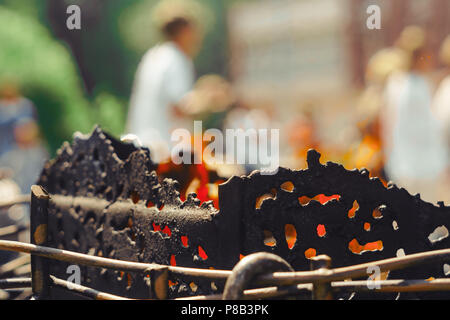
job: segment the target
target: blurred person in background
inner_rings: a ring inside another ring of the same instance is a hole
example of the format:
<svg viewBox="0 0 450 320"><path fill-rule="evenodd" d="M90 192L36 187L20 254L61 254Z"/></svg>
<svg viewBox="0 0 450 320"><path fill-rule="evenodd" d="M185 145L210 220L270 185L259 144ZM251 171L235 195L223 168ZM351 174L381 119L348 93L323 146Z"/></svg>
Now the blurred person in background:
<svg viewBox="0 0 450 320"><path fill-rule="evenodd" d="M48 155L40 141L35 109L33 103L21 95L18 84L13 78L5 77L0 83L0 202L6 202L14 200L22 194L30 194L31 185L35 184L37 180L44 163L48 159ZM29 220L29 205L15 205L6 209L0 209L0 227L22 224L27 224ZM0 255L0 264L10 260L18 255L15 253L5 253L3 251ZM27 234L20 234L7 239L12 240L27 241Z"/></svg>
<svg viewBox="0 0 450 320"><path fill-rule="evenodd" d="M201 46L203 36L198 22L188 15L177 11L175 15L167 17L159 28L166 41L152 48L145 54L140 63L137 70L128 113L127 128L128 133L137 135L143 145L149 147L152 153L152 159L156 162L162 162L170 158L171 131L177 128L189 128L193 125L186 122L185 111L180 102L185 95L193 88L195 75L192 59L196 56Z"/></svg>
<svg viewBox="0 0 450 320"><path fill-rule="evenodd" d="M0 85L0 168L5 168L12 172L12 178L19 186L22 192L26 194L30 192L30 188L35 182L45 161L48 157L47 153L41 143L37 118L36 111L33 103L21 95L18 85L13 79L4 79Z"/></svg>
<svg viewBox="0 0 450 320"><path fill-rule="evenodd" d="M443 42L440 52L440 57L446 68L445 72L446 76L441 82L435 94L433 101L433 111L440 123L444 137L444 141L447 148L447 172L445 176L446 180L442 189L442 195L441 199L450 202L450 171L449 173L450 165L450 34Z"/></svg>
<svg viewBox="0 0 450 320"><path fill-rule="evenodd" d="M438 123L432 112L431 106L432 94L430 85L424 74L428 71L430 63L430 56L425 47L426 39L425 31L418 27L408 27L407 31L408 37L408 53L409 59L408 70L394 73L388 77L385 92L385 105L383 111L383 143L386 159L385 169L388 178L398 185L408 190L410 194L420 193L423 199L430 202L435 202L439 200L439 190L442 178L446 168L446 150Z"/></svg>
<svg viewBox="0 0 450 320"><path fill-rule="evenodd" d="M389 130L393 125L392 110L383 109L384 103L384 93L386 89L386 85L392 74L397 74L408 70L410 46L415 41L417 28L413 26L409 26L404 29L396 40L394 45L377 51L370 59L367 65L365 76L366 87L358 99L356 105L356 111L358 122L358 127L360 136L359 141L352 146L345 157L349 163L349 167L364 167L369 169L372 176L377 176L381 178L383 183L386 178L386 174L384 170L384 164L386 160L384 153L384 149L388 150L390 141Z"/></svg>

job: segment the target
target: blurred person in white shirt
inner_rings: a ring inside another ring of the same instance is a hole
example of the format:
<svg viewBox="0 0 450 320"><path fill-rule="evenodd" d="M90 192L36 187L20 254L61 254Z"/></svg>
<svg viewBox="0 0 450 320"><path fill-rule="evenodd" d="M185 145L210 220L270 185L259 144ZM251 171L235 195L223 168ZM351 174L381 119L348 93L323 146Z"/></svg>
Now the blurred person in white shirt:
<svg viewBox="0 0 450 320"><path fill-rule="evenodd" d="M195 75L192 59L197 54L202 42L202 33L198 25L190 17L180 16L173 17L162 25L161 30L165 37L166 41L150 49L143 57L136 73L130 104L127 123L127 132L138 136L143 145L151 149L152 159L156 162L162 162L170 158L171 132L177 128L185 128L189 130L191 125L184 116L186 112L180 102L193 87Z"/></svg>
<svg viewBox="0 0 450 320"><path fill-rule="evenodd" d="M447 171L444 184L444 188L442 190L443 199L450 203L450 138L450 34L444 41L441 48L440 57L442 61L446 66L446 77L441 82L434 96L432 109L441 126L442 134L444 135L444 139L447 149Z"/></svg>
<svg viewBox="0 0 450 320"><path fill-rule="evenodd" d="M383 123L383 144L386 148L386 160L385 169L388 177L400 187L404 187L412 194L420 193L423 200L435 202L440 200L441 181L445 173L447 163L446 159L447 153L441 130L437 120L432 112L432 91L428 80L424 75L429 66L430 57L425 48L425 32L416 26L414 30L415 36L411 41L410 60L409 69L404 72L399 72L391 75L388 80L385 93L386 104L383 118L390 120Z"/></svg>

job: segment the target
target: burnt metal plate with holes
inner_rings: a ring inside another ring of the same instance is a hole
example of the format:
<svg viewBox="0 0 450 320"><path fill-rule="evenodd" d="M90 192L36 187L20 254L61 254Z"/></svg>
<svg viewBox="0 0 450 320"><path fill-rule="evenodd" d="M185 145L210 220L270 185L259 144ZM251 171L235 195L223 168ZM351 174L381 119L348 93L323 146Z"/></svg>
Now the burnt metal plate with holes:
<svg viewBox="0 0 450 320"><path fill-rule="evenodd" d="M419 195L412 196L406 190L393 185L386 188L378 178L370 178L366 169L348 171L342 166L331 162L320 164L320 153L310 149L307 157L308 169L296 171L282 168L274 175L263 175L258 171L247 177L234 178L221 187L231 190L240 189L239 193L228 192L232 199L220 199L220 201L234 202L241 218L242 242L241 253L245 255L260 251L272 252L284 258L297 270L307 270L309 266L308 258L314 255L325 254L332 258L333 267L348 266L397 256L404 253L410 254L446 248L450 248L450 208L441 203L437 206L421 200ZM392 272L389 278L427 279L428 277L445 278L444 265L449 261L442 261L429 265Z"/></svg>
<svg viewBox="0 0 450 320"><path fill-rule="evenodd" d="M75 136L72 146L66 143L58 153L57 158L46 164L38 183L44 187L51 195L48 211L48 245L57 248L117 259L142 262L153 262L168 265L178 265L201 268L217 267L222 266L224 257L220 248L227 244L220 244L218 234L217 211L209 201L200 205L194 194L189 195L186 201L182 202L175 187L177 182L170 179L159 181L154 171L156 167L151 161L148 149L137 149L130 145L119 142L102 131L97 127L90 136ZM81 267L81 284L100 290L119 295L136 298L149 298L149 280L143 274L130 274L118 271L86 267ZM213 283L186 279L170 279L169 297L193 294L206 294L215 292L222 287ZM65 271L70 264L55 261L50 264L49 273L64 280L69 276ZM52 298L60 296L62 292L57 292Z"/></svg>
<svg viewBox="0 0 450 320"><path fill-rule="evenodd" d="M55 159L46 164L38 183L48 190L51 196L48 212L48 246L131 261L153 262L191 267L230 269L239 261L239 256L261 251L272 252L287 260L295 270L309 270L309 257L325 254L331 257L333 267L346 266L393 257L403 252L409 254L450 247L450 208L443 205L435 206L394 185L385 188L378 178L370 178L367 170L347 170L342 166L331 162L320 164L320 154L313 150L308 153L308 168L304 170L293 170L282 168L274 175L263 175L257 171L249 176L233 177L219 187L219 212L208 202L201 204L192 193L185 202L180 200L176 181L169 179L159 180L155 173L156 165L151 161L148 149L138 149L131 145L120 143L97 127L90 136L75 136L72 144L65 143ZM144 276L82 267L82 284L100 290L129 297L149 297L148 281ZM199 282L193 279L170 279L169 297L199 294L213 294L223 289L223 283ZM443 266L447 261L390 273L390 279L420 279L446 277ZM50 273L65 280L67 263L51 262ZM372 297L371 293L357 297ZM417 297L430 297L428 293ZM384 295L390 299L396 295Z"/></svg>

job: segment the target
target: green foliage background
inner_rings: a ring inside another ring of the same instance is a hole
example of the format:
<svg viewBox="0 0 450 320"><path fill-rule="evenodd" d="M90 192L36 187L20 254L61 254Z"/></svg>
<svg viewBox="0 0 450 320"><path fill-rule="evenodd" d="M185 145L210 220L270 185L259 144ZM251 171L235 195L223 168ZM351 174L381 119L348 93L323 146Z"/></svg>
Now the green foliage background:
<svg viewBox="0 0 450 320"><path fill-rule="evenodd" d="M105 129L117 136L123 133L129 97L136 69L143 52L132 45L127 37L123 24L125 13L129 12L128 21L135 19L145 20L152 13L132 8L146 7L151 9L158 0L77 0L65 1L67 5L79 4L83 11L83 6L89 1L95 1L102 6L101 16L89 30L82 30L82 48L85 58L85 63L95 83L94 92L87 93L75 61L68 45L56 37L51 28L47 13L50 0L0 0L0 79L5 76L17 79L24 95L31 100L37 107L41 129L52 156L64 140L70 140L74 131L89 132L95 124L99 124ZM227 54L225 15L225 0L196 0L213 13L213 22L205 39L204 47L195 62L198 76L208 73L226 74L227 66L225 62ZM130 31L142 37L148 35L150 45L158 40L151 31L138 28Z"/></svg>

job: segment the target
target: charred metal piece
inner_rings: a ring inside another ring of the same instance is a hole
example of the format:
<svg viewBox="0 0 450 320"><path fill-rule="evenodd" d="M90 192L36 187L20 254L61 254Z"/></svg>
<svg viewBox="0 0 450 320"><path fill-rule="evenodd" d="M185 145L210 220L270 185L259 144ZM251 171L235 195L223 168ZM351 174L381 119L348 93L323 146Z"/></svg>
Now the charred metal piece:
<svg viewBox="0 0 450 320"><path fill-rule="evenodd" d="M224 288L223 299L226 300L237 300L242 299L244 289L248 287L257 276L277 271L295 271L285 260L278 256L273 254L260 252L261 253L255 253L245 257L233 268L232 273L228 278Z"/></svg>
<svg viewBox="0 0 450 320"><path fill-rule="evenodd" d="M195 194L190 194L184 202L180 200L176 181L169 179L159 180L155 173L156 165L150 160L150 150L119 142L97 127L90 136L75 136L72 146L65 142L56 159L46 164L38 183L48 191L48 232L45 240L48 246L77 252L123 260L174 266L223 269L231 270L239 260L239 256L263 251L276 254L284 259L296 270L308 270L311 256L327 254L337 268L395 257L402 252L409 254L450 248L450 239L444 230L450 230L450 208L441 203L436 206L421 200L419 195L412 196L406 190L391 184L386 189L378 178L370 178L367 169L348 171L343 166L330 162L321 165L319 152L310 149L307 156L308 170L279 169L275 175L269 176L256 172L248 176L234 177L219 187L219 210L215 209L210 202L200 203ZM82 267L82 284L93 288L132 298L148 298L152 288L151 281L141 274ZM223 289L224 281L177 276L169 271L168 298L218 293ZM390 278L415 279L446 278L443 265L450 262L448 257L430 265L390 272ZM67 262L49 264L49 274L63 279L66 275ZM52 289L48 297L57 298L61 293ZM32 206L32 216L37 214ZM430 237L434 232L439 235Z"/></svg>

